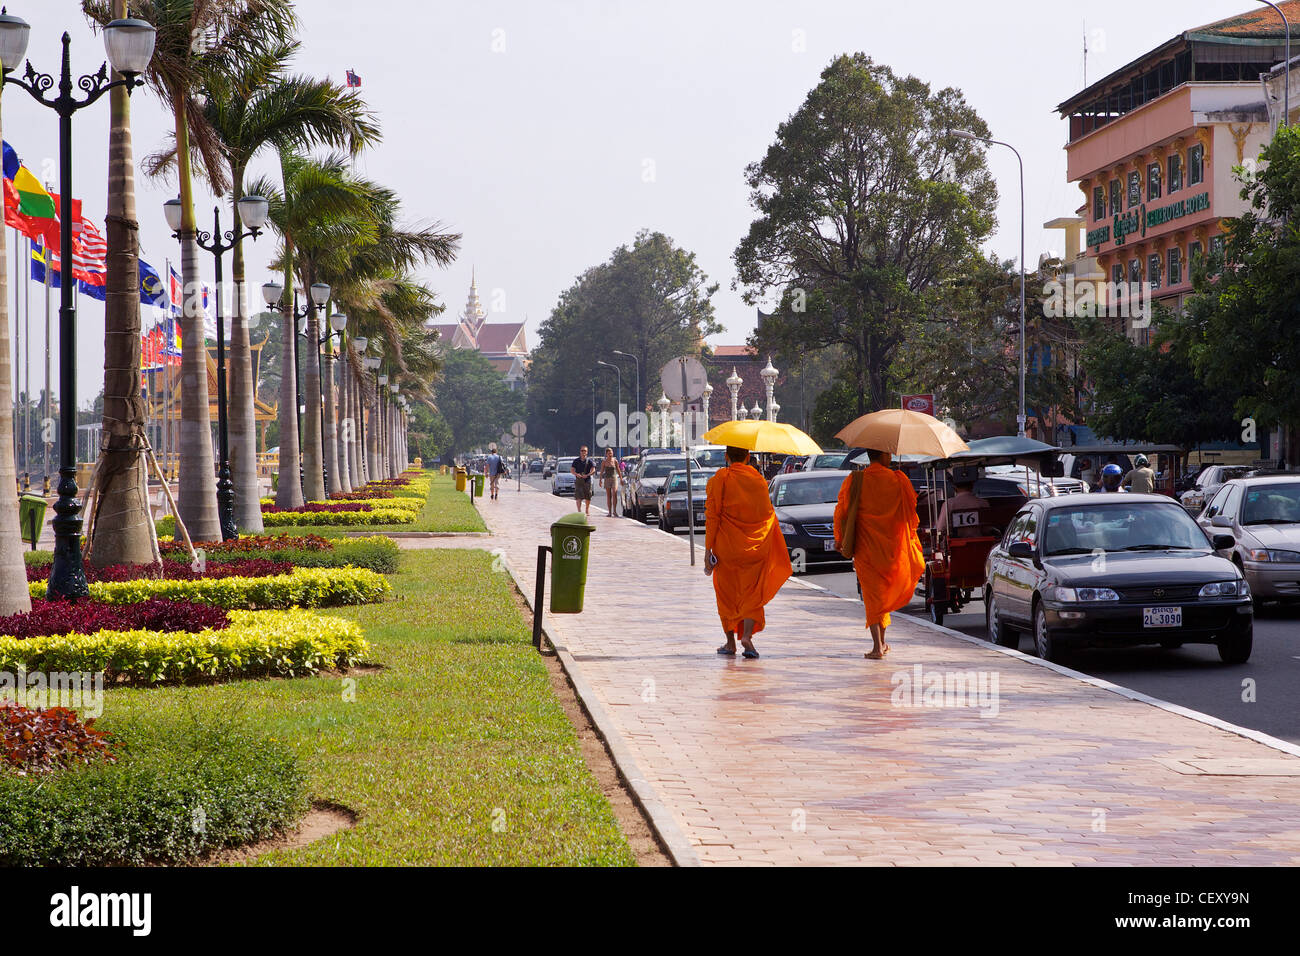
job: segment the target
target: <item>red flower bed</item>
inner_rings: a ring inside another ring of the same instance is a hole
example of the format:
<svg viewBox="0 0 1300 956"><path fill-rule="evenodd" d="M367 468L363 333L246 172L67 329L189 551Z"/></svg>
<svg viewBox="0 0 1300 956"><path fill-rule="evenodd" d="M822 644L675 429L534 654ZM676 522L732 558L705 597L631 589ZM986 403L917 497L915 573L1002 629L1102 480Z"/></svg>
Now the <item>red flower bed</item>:
<svg viewBox="0 0 1300 956"><path fill-rule="evenodd" d="M329 495L330 501L361 501L373 499L390 499L394 497L392 490L385 488L368 488L348 493L336 492Z"/></svg>
<svg viewBox="0 0 1300 956"><path fill-rule="evenodd" d="M346 501L342 502L317 502L309 503L297 508L284 508L274 505L262 505L262 513L305 513L328 512L353 512L370 511L371 507L368 503L361 501Z"/></svg>
<svg viewBox="0 0 1300 956"><path fill-rule="evenodd" d="M75 763L90 763L100 759L114 760L110 747L109 734L93 729L94 717L81 722L75 711L61 707L32 709L12 703L0 703L0 761L23 773L42 773Z"/></svg>
<svg viewBox="0 0 1300 956"><path fill-rule="evenodd" d="M134 630L139 629L194 633L207 629L224 629L229 623L227 613L224 609L200 603L153 598L128 605L111 605L82 599L76 602L42 600L33 598L31 613L0 617L0 633L23 639L72 633L87 634L102 630Z"/></svg>
<svg viewBox="0 0 1300 956"><path fill-rule="evenodd" d="M300 536L280 535L244 536L230 541L214 542L195 542L195 547L204 549L210 562L223 560L222 555L241 554L252 551L271 552L292 549L300 549L312 551L333 551L333 542L319 535L308 534ZM181 541L160 542L160 550L164 557L175 556L188 561L189 552Z"/></svg>
<svg viewBox="0 0 1300 956"><path fill-rule="evenodd" d="M241 576L246 577L262 577L290 573L294 566L291 562L257 558L220 561L207 561L203 573L195 573L187 561L163 558L161 572L153 565L112 565L99 569L89 564L84 567L87 582L110 582L149 579L191 580L206 578L211 579ZM50 565L28 565L27 578L29 582L48 580ZM182 554L187 554L182 547Z"/></svg>

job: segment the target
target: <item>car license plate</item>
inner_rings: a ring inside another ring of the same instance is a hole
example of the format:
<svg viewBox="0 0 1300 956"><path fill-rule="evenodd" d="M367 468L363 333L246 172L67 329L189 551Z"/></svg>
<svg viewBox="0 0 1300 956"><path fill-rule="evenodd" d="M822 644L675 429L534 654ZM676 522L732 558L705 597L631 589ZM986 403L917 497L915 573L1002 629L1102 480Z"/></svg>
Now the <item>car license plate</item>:
<svg viewBox="0 0 1300 956"><path fill-rule="evenodd" d="M1182 626L1182 607L1147 607L1143 609L1143 622L1145 628L1165 628Z"/></svg>
<svg viewBox="0 0 1300 956"><path fill-rule="evenodd" d="M825 539L823 542L823 547L824 551L833 551L837 550L835 541L832 539Z"/></svg>

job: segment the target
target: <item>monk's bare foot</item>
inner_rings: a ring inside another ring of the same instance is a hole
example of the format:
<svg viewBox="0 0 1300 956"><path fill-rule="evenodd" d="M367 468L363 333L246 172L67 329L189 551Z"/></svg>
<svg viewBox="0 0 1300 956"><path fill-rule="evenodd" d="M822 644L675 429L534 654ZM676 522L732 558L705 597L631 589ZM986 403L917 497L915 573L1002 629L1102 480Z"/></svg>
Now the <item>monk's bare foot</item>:
<svg viewBox="0 0 1300 956"><path fill-rule="evenodd" d="M873 650L864 654L864 658L874 660L880 660L884 658L885 654L885 650L873 649Z"/></svg>

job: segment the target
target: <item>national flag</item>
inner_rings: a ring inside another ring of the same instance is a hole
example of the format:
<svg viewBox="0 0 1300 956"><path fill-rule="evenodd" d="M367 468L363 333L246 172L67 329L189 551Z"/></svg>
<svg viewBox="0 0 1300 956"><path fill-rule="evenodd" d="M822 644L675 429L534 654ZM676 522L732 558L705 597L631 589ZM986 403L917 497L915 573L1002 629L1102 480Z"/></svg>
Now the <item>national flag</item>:
<svg viewBox="0 0 1300 956"><path fill-rule="evenodd" d="M166 290L158 272L143 259L139 259L140 299L142 304L154 306L160 308L166 308L168 303Z"/></svg>
<svg viewBox="0 0 1300 956"><path fill-rule="evenodd" d="M10 145L3 142L3 165L5 222L31 238L41 238L47 246L58 247L58 222L53 197L21 162Z"/></svg>
<svg viewBox="0 0 1300 956"><path fill-rule="evenodd" d="M50 287L56 289L60 288L60 265L58 257L44 247L40 242L36 241L32 243L30 275L32 279L41 283L45 283L45 270L48 256L50 264ZM88 281L79 274L75 268L73 273L78 282L78 292L104 302L106 298L106 288L103 281L97 282Z"/></svg>
<svg viewBox="0 0 1300 956"><path fill-rule="evenodd" d="M182 279L175 269L168 266L168 300L170 304L170 310L174 316L183 313L183 284Z"/></svg>
<svg viewBox="0 0 1300 956"><path fill-rule="evenodd" d="M346 71L346 86L350 88L359 88L361 85L361 80L358 74L350 69Z"/></svg>

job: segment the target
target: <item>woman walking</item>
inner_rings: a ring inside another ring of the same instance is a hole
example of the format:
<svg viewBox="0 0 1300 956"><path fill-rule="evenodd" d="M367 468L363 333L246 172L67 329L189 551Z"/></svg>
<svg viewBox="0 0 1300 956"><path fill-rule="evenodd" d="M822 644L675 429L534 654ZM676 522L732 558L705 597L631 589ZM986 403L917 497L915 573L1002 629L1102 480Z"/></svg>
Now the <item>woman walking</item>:
<svg viewBox="0 0 1300 956"><path fill-rule="evenodd" d="M614 517L619 483L620 468L613 449L607 447L605 455L600 467L601 483L605 490L607 502L608 516Z"/></svg>

